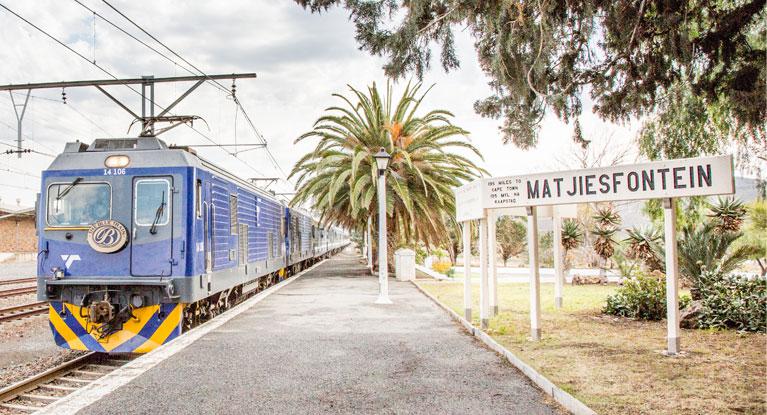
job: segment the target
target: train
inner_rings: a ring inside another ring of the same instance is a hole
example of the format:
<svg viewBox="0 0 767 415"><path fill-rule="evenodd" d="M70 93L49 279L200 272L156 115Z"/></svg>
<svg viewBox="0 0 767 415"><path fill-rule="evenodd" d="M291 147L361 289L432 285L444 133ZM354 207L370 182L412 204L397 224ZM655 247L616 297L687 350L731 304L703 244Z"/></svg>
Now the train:
<svg viewBox="0 0 767 415"><path fill-rule="evenodd" d="M226 310L246 298L336 253L349 244L349 232L339 227L322 224L308 212L290 207L273 194L200 157L192 147L170 146L157 137L95 139L89 144L78 141L68 143L43 173L37 205L38 259L37 300L47 302L49 323L56 345L69 349L114 353L146 353L170 341L186 331Z"/></svg>

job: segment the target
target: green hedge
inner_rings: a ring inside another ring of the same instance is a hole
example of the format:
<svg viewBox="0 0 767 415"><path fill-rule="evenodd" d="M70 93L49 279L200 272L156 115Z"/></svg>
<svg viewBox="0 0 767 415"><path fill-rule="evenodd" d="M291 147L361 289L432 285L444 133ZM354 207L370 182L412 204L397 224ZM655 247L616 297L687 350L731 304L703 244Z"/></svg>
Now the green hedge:
<svg viewBox="0 0 767 415"><path fill-rule="evenodd" d="M660 320L666 318L666 288L664 278L639 272L634 277L624 280L624 285L614 294L608 297L603 312L607 314L646 320ZM681 296L680 301L680 308L686 307L690 300L688 296Z"/></svg>
<svg viewBox="0 0 767 415"><path fill-rule="evenodd" d="M702 309L697 321L697 328L729 328L746 331L754 331L767 332L767 281L761 278L751 279L736 275L723 276L715 271L704 271L701 276L700 292Z"/></svg>

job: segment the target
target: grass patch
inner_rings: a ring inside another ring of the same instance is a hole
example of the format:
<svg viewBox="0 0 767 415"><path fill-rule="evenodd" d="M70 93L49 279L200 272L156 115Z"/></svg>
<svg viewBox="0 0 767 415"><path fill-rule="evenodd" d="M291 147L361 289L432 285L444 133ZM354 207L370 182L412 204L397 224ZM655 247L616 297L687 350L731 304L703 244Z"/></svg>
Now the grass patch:
<svg viewBox="0 0 767 415"><path fill-rule="evenodd" d="M500 314L490 320L489 332L494 338L553 382L579 399L600 414L645 414L711 413L764 414L767 410L767 363L765 357L767 335L756 333L740 333L733 331L682 330L682 348L687 354L682 357L664 357L659 352L666 348L666 322L637 321L604 315L600 312L607 296L617 290L616 286L583 285L563 287L564 307L560 310L554 309L553 284L541 284L541 318L542 340L538 342L529 341L529 289L526 283L500 283L498 291ZM463 287L460 282L418 282L425 289L459 314L463 316ZM478 326L478 284L473 285L474 324Z"/></svg>

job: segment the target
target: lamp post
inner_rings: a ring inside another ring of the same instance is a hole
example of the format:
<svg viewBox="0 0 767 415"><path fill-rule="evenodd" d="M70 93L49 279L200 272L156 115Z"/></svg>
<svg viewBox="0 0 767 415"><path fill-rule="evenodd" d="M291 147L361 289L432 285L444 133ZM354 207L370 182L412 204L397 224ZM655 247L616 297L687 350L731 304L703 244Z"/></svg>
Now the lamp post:
<svg viewBox="0 0 767 415"><path fill-rule="evenodd" d="M379 295L375 303L378 304L393 304L389 298L388 293L388 279L386 215L386 178L385 174L389 164L391 157L383 148L381 148L374 156L377 165L378 173L378 211L379 221L378 254L379 276Z"/></svg>

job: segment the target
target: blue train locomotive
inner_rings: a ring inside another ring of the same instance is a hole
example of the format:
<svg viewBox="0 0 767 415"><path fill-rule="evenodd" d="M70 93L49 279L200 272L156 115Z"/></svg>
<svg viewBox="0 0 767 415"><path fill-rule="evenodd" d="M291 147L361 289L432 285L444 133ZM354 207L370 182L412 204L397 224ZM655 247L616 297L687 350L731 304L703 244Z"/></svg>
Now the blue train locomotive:
<svg viewBox="0 0 767 415"><path fill-rule="evenodd" d="M287 207L271 194L202 159L189 147L169 147L156 136L124 139L98 139L89 145L79 142L69 143L43 174L38 206L39 257L38 264L38 298L49 302L49 321L56 343L66 348L104 352L147 352L171 340L187 329L218 314L244 298L342 249L348 242L348 235L343 229L321 226L307 213Z"/></svg>

